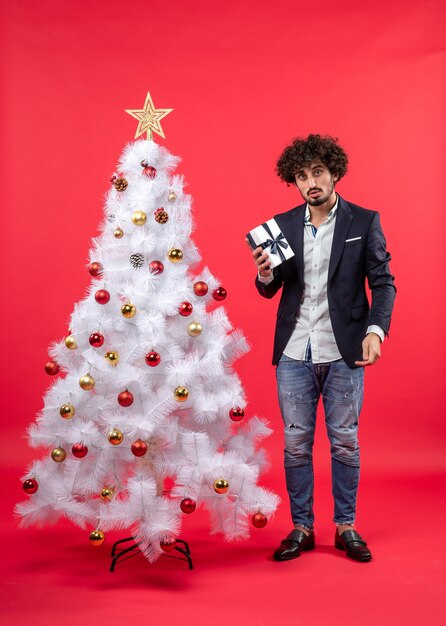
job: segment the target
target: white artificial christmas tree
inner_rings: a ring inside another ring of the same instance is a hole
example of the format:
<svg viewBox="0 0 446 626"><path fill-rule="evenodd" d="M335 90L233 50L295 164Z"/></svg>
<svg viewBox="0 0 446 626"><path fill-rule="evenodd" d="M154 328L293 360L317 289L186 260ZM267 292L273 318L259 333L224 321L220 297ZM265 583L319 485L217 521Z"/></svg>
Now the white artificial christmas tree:
<svg viewBox="0 0 446 626"><path fill-rule="evenodd" d="M76 304L69 325L69 336L51 346L47 372L51 375L61 374L45 394L44 407L29 430L30 444L50 451L44 459L34 462L23 477L28 500L16 506L23 526L55 521L62 515L91 531L90 542L100 546L108 529L127 528L149 560L154 561L164 551L174 548L183 517L202 503L210 511L212 532L222 532L227 540L248 537L250 522L261 528L276 509L279 497L257 484L260 473L266 466L266 455L258 443L271 432L266 423L257 417L244 418L245 394L231 363L249 350L241 331L233 330L222 305L215 307L227 294L206 267L196 276L191 272L201 259L192 239L191 197L184 193L184 178L173 173L180 160L151 139L153 130L164 136L159 122L170 110L156 110L148 93L143 111L127 111L140 120L137 136L147 132L149 139L140 139L126 146L105 201L105 214L98 237L93 238L88 269L93 278L86 297Z"/></svg>

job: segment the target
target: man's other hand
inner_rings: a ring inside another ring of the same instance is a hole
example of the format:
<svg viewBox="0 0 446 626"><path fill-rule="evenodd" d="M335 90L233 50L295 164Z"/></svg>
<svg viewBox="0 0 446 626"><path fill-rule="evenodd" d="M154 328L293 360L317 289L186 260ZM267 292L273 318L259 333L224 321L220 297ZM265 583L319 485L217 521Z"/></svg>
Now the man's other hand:
<svg viewBox="0 0 446 626"><path fill-rule="evenodd" d="M265 251L264 253L260 246L253 250L253 252L248 240L249 239L245 239L249 248L252 252L253 259L258 271L261 276L266 278L272 275L272 271L270 265L269 255Z"/></svg>
<svg viewBox="0 0 446 626"><path fill-rule="evenodd" d="M365 338L362 343L363 357L364 361L355 361L355 365L360 366L368 366L372 365L380 358L381 354L381 340L379 336L375 333L371 332Z"/></svg>

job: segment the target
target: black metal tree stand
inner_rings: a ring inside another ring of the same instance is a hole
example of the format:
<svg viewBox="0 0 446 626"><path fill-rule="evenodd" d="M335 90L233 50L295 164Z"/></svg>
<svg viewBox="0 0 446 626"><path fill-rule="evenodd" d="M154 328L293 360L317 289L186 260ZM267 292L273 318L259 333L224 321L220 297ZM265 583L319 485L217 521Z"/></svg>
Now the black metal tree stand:
<svg viewBox="0 0 446 626"><path fill-rule="evenodd" d="M110 572L114 572L116 565L140 553L140 548L134 537L129 537L116 541L113 545L111 553L112 561L110 568ZM193 565L188 544L183 539L176 539L176 546L174 550L184 556L176 556L173 554L163 553L162 556L173 558L178 560L187 561L190 570L193 569ZM124 544L128 543L132 543L126 547L120 547ZM179 547L178 544L180 544L184 547Z"/></svg>

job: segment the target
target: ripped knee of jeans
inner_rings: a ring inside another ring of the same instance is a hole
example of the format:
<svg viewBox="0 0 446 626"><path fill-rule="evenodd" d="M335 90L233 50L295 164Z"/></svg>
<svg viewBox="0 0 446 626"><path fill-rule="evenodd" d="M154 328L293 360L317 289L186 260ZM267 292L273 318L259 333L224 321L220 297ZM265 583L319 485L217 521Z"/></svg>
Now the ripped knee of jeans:
<svg viewBox="0 0 446 626"><path fill-rule="evenodd" d="M299 464L305 464L311 462L314 436L313 432L300 431L295 424L291 423L285 428L285 451L288 461L292 459Z"/></svg>

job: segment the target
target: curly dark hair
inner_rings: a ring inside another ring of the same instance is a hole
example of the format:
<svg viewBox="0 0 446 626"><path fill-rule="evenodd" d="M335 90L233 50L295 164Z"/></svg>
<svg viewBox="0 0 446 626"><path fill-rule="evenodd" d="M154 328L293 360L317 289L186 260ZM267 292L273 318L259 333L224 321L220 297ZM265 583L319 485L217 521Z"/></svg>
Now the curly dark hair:
<svg viewBox="0 0 446 626"><path fill-rule="evenodd" d="M281 179L289 184L295 182L295 176L298 171L305 167L309 167L313 161L320 160L329 170L332 175L336 175L338 181L346 174L348 167L348 157L345 151L338 143L338 139L330 136L322 136L318 134L309 134L307 138L297 137L290 146L286 147L277 161L276 172Z"/></svg>

